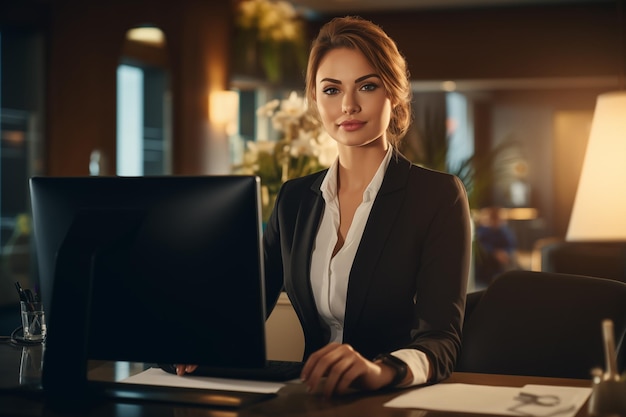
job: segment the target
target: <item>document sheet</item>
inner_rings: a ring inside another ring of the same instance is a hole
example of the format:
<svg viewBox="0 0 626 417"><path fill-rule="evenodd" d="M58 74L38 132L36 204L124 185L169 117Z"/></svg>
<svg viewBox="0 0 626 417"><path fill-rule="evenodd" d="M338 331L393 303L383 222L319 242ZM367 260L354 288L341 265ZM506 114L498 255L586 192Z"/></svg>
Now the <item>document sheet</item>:
<svg viewBox="0 0 626 417"><path fill-rule="evenodd" d="M417 388L399 396L386 403L386 407L407 408L441 411L448 411L470 413L546 417L550 416L571 417L576 415L591 393L591 387L587 388L540 385L527 385L523 387L507 387L491 386L456 383L443 383L435 385Z"/></svg>
<svg viewBox="0 0 626 417"><path fill-rule="evenodd" d="M151 368L118 382L123 383L162 386L203 389L220 390L259 393L275 393L286 384L272 382L216 378L193 376L189 375L183 376L179 376L166 372L159 368Z"/></svg>

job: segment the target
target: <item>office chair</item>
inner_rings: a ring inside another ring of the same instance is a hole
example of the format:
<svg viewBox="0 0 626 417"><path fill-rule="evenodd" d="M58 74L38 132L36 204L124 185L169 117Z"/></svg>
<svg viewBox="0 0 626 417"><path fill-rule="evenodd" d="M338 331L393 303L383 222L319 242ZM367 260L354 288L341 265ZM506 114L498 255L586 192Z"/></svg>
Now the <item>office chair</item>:
<svg viewBox="0 0 626 417"><path fill-rule="evenodd" d="M480 301L485 292L485 288L480 290L474 291L467 294L466 298L465 311L464 319L466 324L468 319L472 314L474 310Z"/></svg>
<svg viewBox="0 0 626 417"><path fill-rule="evenodd" d="M608 279L568 274L516 270L502 273L485 289L468 295L468 306L463 331L463 346L456 370L463 372L489 373L591 379L591 368L598 367L605 368L605 360L601 320L608 318L613 320L620 370L626 349L619 350L626 332L626 283Z"/></svg>
<svg viewBox="0 0 626 417"><path fill-rule="evenodd" d="M548 272L584 275L617 280L626 282L626 245L621 242L568 242L558 240L539 245L536 249L540 255L540 271Z"/></svg>

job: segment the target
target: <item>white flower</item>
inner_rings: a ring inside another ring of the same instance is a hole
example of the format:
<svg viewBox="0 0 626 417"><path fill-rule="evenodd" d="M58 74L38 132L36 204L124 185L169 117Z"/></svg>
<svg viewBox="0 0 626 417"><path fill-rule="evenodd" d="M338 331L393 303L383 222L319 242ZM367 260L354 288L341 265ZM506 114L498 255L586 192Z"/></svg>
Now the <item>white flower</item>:
<svg viewBox="0 0 626 417"><path fill-rule="evenodd" d="M330 166L337 157L337 149L335 141L324 131L320 121L307 105L306 100L295 92L291 92L287 99L279 100L271 100L257 109L257 116L270 119L275 129L284 135L277 141L248 141L242 164L237 170L242 173L259 175L263 184L271 186L273 190L288 179L306 175Z"/></svg>
<svg viewBox="0 0 626 417"><path fill-rule="evenodd" d="M255 159L257 158L259 153L263 152L272 153L274 148L274 143L269 141L258 141L256 142L248 141L246 145L248 149L245 156L248 156Z"/></svg>
<svg viewBox="0 0 626 417"><path fill-rule="evenodd" d="M301 35L300 25L296 22L297 16L296 11L292 4L286 1L250 0L240 2L238 11L237 22L240 27L250 30L257 29L259 39L264 40L268 40L280 42L297 40Z"/></svg>
<svg viewBox="0 0 626 417"><path fill-rule="evenodd" d="M289 149L289 152L292 157L297 158L303 155L315 155L314 142L312 139L304 136L301 136L291 141Z"/></svg>
<svg viewBox="0 0 626 417"><path fill-rule="evenodd" d="M277 99L275 99L268 102L257 109L256 114L261 117L265 117L270 118L274 113L279 106L281 102Z"/></svg>
<svg viewBox="0 0 626 417"><path fill-rule="evenodd" d="M292 91L287 99L282 101L281 103L279 112L277 113L286 118L298 119L304 116L307 111L307 106L305 100L299 96L295 91Z"/></svg>
<svg viewBox="0 0 626 417"><path fill-rule="evenodd" d="M337 145L334 139L324 131L317 137L317 143L315 147L315 151L320 165L325 166L329 166L334 162L338 155Z"/></svg>
<svg viewBox="0 0 626 417"><path fill-rule="evenodd" d="M236 43L240 45L237 50L239 65L244 66L239 70L255 72L261 69L269 81L276 83L282 81L284 71L292 72L294 68L302 69L306 64L306 39L303 21L292 4L286 1L258 0L240 0L235 18L235 22L238 29Z"/></svg>
<svg viewBox="0 0 626 417"><path fill-rule="evenodd" d="M300 39L301 35L301 31L300 26L297 22L293 21L286 21L279 27L273 29L272 34L272 38L278 41L296 41Z"/></svg>

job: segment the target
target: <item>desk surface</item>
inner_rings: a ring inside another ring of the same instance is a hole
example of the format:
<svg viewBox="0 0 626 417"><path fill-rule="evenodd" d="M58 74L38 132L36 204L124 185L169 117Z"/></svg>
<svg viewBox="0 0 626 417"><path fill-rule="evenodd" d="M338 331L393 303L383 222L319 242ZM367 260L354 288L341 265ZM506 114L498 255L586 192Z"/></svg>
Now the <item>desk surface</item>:
<svg viewBox="0 0 626 417"><path fill-rule="evenodd" d="M373 416L377 417L476 416L471 414L447 413L383 407L383 404L406 390L397 390L385 392L357 394L328 400L319 395L307 393L303 384L287 384L276 397L254 404L242 409L210 409L206 407L180 405L168 403L104 400L80 415L84 416L113 417L143 416L158 417L264 417L289 416L322 417L360 417ZM36 393L19 387L30 384L37 384L36 368L31 375L24 375L24 358L39 360L38 348L15 346L3 342L0 346L0 416L38 416L55 417L65 415L46 409L41 393ZM462 373L455 373L445 382L456 382L487 385L520 387L526 384L538 384L589 387L591 382L586 380ZM586 403L578 413L577 417L589 416Z"/></svg>

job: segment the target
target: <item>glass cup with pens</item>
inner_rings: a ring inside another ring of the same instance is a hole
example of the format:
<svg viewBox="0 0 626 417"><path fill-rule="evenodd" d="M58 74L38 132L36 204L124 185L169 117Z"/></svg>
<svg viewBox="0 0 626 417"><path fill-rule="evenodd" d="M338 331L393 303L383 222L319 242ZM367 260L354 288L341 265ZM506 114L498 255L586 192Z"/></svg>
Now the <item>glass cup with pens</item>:
<svg viewBox="0 0 626 417"><path fill-rule="evenodd" d="M23 339L28 342L43 342L45 339L47 330L45 320L45 316L42 303L37 293L33 293L31 290L22 288L18 281L15 283L20 299L20 307L23 335Z"/></svg>

